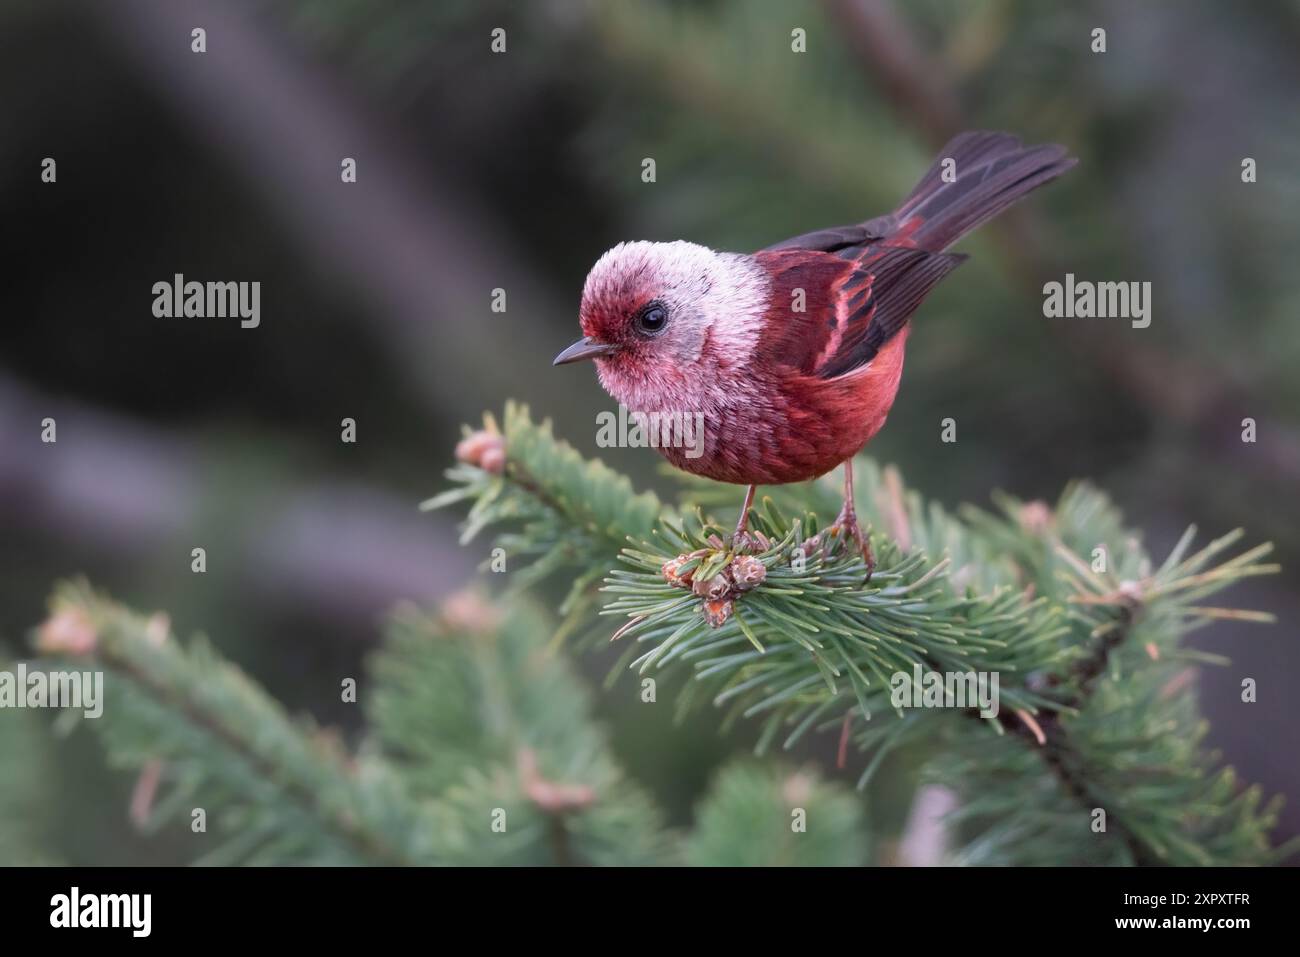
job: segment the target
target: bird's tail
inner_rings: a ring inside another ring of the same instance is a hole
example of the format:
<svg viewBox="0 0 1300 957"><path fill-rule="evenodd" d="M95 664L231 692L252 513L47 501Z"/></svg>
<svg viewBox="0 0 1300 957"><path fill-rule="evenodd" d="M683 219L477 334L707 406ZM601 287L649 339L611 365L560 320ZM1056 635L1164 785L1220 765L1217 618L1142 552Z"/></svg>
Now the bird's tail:
<svg viewBox="0 0 1300 957"><path fill-rule="evenodd" d="M1063 174L1078 162L1060 145L1025 147L1017 137L1001 132L972 131L959 134L948 143L922 179L894 213L882 224L887 244L940 252L1038 187Z"/></svg>

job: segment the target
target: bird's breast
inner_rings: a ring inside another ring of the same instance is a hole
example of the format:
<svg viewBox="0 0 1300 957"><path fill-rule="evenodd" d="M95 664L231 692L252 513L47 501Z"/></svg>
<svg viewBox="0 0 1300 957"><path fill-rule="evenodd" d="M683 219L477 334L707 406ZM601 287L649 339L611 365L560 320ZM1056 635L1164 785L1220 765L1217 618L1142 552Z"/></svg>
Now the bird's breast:
<svg viewBox="0 0 1300 957"><path fill-rule="evenodd" d="M808 480L823 475L859 451L880 430L895 399L901 378L904 336L895 337L868 367L830 380L782 369L763 375L763 369L741 377L717 379L706 396L697 395L692 418L694 442L662 445L659 450L671 464L693 474L735 484L781 484Z"/></svg>

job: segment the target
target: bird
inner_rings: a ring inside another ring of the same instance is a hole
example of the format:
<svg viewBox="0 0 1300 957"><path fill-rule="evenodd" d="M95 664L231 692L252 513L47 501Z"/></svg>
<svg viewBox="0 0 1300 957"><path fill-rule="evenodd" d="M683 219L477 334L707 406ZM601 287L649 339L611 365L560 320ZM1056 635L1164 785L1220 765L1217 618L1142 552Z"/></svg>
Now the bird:
<svg viewBox="0 0 1300 957"><path fill-rule="evenodd" d="M1078 162L1059 144L1025 147L1019 138L1004 132L967 131L951 138L914 188L893 212L856 224L812 231L749 253L720 252L689 241L620 243L600 256L585 279L579 310L582 337L555 356L554 366L592 359L602 388L634 415L656 416L658 421L702 422L702 442L657 442L657 449L675 468L747 488L731 544L741 550L753 544L746 527L757 487L806 481L844 465L843 506L821 543L854 542L870 578L876 562L854 507L852 459L882 428L898 394L912 316L932 289L968 257L946 251L957 241L1040 186L1062 175Z"/></svg>

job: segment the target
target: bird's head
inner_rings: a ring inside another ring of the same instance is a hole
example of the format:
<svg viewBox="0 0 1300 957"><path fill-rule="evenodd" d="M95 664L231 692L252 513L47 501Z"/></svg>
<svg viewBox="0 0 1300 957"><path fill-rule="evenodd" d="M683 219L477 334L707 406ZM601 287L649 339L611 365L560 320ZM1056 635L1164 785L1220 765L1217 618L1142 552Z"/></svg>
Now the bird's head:
<svg viewBox="0 0 1300 957"><path fill-rule="evenodd" d="M671 396L687 402L708 377L743 367L754 350L771 285L766 272L749 256L719 253L699 245L681 241L666 243L640 242L622 243L602 255L586 278L580 310L583 338L559 354L554 365L594 358L602 384L613 397L633 409L654 407Z"/></svg>

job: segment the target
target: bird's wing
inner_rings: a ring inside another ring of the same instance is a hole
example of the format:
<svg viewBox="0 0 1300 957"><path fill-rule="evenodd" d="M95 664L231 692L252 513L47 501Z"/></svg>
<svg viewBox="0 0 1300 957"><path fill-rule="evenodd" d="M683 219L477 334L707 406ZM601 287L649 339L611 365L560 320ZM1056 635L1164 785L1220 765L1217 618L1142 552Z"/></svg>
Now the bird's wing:
<svg viewBox="0 0 1300 957"><path fill-rule="evenodd" d="M1060 176L1078 163L1061 145L1024 146L1018 138L1001 132L971 131L956 135L944 147L920 181L896 210L862 223L828 228L800 235L768 247L763 251L806 250L834 253L842 258L855 258L874 243L942 251L1037 188Z"/></svg>
<svg viewBox="0 0 1300 957"><path fill-rule="evenodd" d="M754 255L774 279L771 304L761 340L768 361L796 368L803 373L830 379L864 367L904 325L936 283L960 264L966 256L879 245L862 249L860 258L848 259L830 253L796 249L764 251Z"/></svg>
<svg viewBox="0 0 1300 957"><path fill-rule="evenodd" d="M856 255L864 246L886 237L893 224L892 216L884 216L864 223L827 228L799 235L767 247L761 252L772 252L792 250L820 251L850 256Z"/></svg>

